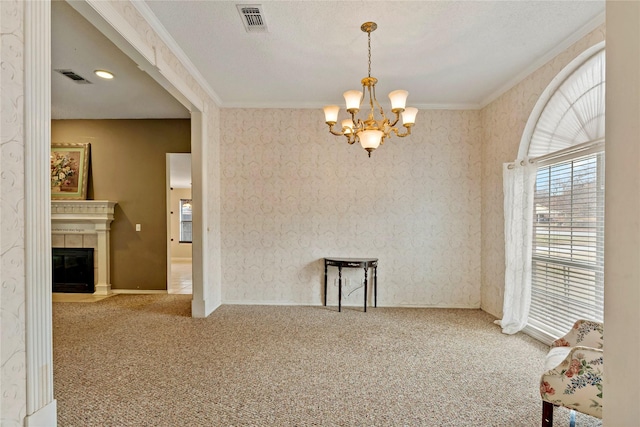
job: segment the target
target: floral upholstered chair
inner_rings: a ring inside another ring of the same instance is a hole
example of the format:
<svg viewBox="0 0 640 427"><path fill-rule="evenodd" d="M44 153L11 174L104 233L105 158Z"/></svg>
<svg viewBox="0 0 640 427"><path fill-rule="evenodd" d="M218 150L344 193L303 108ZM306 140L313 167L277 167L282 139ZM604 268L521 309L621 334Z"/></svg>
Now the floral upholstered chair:
<svg viewBox="0 0 640 427"><path fill-rule="evenodd" d="M553 412L554 406L561 406L602 419L602 389L604 365L603 360L603 323L586 320L578 320L566 335L553 342L545 362L545 373L541 376L540 391L543 402L542 427L551 427L553 423Z"/></svg>

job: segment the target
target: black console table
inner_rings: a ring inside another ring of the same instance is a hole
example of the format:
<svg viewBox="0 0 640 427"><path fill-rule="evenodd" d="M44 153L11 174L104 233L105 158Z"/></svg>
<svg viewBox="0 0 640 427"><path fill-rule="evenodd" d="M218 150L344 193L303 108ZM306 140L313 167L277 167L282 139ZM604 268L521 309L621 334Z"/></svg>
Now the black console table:
<svg viewBox="0 0 640 427"><path fill-rule="evenodd" d="M338 303L339 313L341 310L342 284L342 268L364 268L364 313L367 309L367 294L368 280L367 282L369 268L373 268L374 300L374 307L377 307L377 268L378 258L324 258L324 306L327 306L327 274L328 266L338 267L339 283Z"/></svg>

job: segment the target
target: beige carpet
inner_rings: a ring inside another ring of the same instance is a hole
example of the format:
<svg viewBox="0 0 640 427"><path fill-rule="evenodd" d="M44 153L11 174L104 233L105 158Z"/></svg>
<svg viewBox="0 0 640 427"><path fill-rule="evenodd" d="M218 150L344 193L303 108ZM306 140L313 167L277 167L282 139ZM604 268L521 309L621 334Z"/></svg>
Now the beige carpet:
<svg viewBox="0 0 640 427"><path fill-rule="evenodd" d="M541 407L538 382L547 348L526 335L504 336L493 323L494 317L478 310L372 308L366 313L351 307L339 314L333 307L223 306L206 319L190 319L190 295L120 295L92 304L54 303L54 380L59 426L486 426L539 426ZM578 414L578 426L601 426L600 420ZM568 426L568 410L556 409L556 426Z"/></svg>
<svg viewBox="0 0 640 427"><path fill-rule="evenodd" d="M89 303L93 303L114 296L114 294L108 295L95 295L92 293L68 293L52 292L52 302L66 302Z"/></svg>

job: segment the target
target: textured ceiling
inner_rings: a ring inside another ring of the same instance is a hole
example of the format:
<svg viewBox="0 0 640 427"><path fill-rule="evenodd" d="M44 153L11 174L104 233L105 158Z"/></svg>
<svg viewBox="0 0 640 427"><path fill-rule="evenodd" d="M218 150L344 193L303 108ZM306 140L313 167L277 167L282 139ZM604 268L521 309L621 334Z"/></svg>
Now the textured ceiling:
<svg viewBox="0 0 640 427"><path fill-rule="evenodd" d="M359 87L361 78L367 76L367 36L359 28L364 21L375 21L379 27L372 35L372 75L379 79L378 97L382 99L393 89L409 90L409 104L421 107L468 107L477 108L530 71L529 67L560 46L577 32L585 33L604 21L604 1L261 1L268 33L247 33L236 6L240 1L147 1L139 5L139 10L151 12L191 60L225 107L318 107L330 103L342 103L342 91Z"/></svg>
<svg viewBox="0 0 640 427"><path fill-rule="evenodd" d="M59 119L182 118L190 117L189 112L174 98L147 74L139 69L136 64L68 4L63 1L53 1L51 15L52 25L52 119ZM55 71L57 69L70 69L93 84L78 84ZM115 73L115 79L106 81L93 74L95 69L105 69Z"/></svg>
<svg viewBox="0 0 640 427"><path fill-rule="evenodd" d="M236 5L239 1L134 1L139 11L187 55L222 107L268 107L317 108L327 104L343 104L342 91L359 88L360 80L367 75L367 36L359 28L364 21L376 21L379 27L372 35L372 75L378 78L378 97L383 103L389 91L397 89L409 90L408 105L424 108L480 108L580 37L604 22L605 1L261 1L268 29L267 33L246 33ZM94 85L79 85L56 73L52 72L52 117L57 118L189 118L187 110L64 1L54 1L52 8L52 68L72 69L92 81ZM105 82L92 75L96 68L108 68L116 74L116 80Z"/></svg>

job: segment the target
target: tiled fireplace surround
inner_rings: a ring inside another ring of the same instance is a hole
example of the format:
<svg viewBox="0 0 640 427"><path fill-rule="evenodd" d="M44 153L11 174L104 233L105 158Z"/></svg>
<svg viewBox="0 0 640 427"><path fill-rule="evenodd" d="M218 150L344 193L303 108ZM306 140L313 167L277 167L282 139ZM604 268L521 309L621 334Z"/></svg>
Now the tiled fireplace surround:
<svg viewBox="0 0 640 427"><path fill-rule="evenodd" d="M110 279L110 225L114 218L114 209L117 202L113 201L93 200L53 200L51 212L52 227L52 248L94 248L94 265L95 295L107 295L112 293Z"/></svg>

